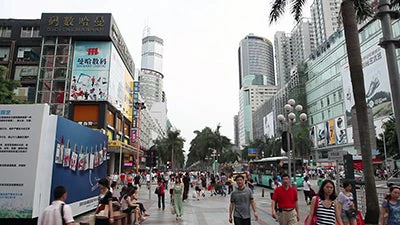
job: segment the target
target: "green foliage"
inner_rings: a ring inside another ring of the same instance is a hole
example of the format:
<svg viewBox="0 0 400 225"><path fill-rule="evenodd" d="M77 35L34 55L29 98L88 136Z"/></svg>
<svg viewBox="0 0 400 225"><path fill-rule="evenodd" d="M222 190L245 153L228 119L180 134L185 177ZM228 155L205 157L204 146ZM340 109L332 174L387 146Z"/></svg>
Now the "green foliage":
<svg viewBox="0 0 400 225"><path fill-rule="evenodd" d="M267 157L271 157L280 156L281 154L281 140L274 137L265 137L267 138L257 139L249 143L250 144L246 146L245 145L243 150L242 151L242 158L244 161L248 161L257 157L252 157L248 156L248 149L251 148L257 148L259 153L259 154L258 158Z"/></svg>
<svg viewBox="0 0 400 225"><path fill-rule="evenodd" d="M21 85L19 83L18 81L10 80L6 79L7 68L3 66L0 66L0 104L18 104L23 102L14 99L15 93L14 95L14 90Z"/></svg>
<svg viewBox="0 0 400 225"><path fill-rule="evenodd" d="M219 124L216 129L212 130L210 127L206 127L199 131L198 130L194 131L196 137L191 141L191 145L188 156L187 167L199 161L205 163L207 162L207 158L211 158L212 153L213 149L217 150L222 158L227 161L234 160L235 158L234 154L231 149L232 149L232 145L229 138L220 134L220 130L221 126ZM224 156L224 154L228 154L228 156Z"/></svg>
<svg viewBox="0 0 400 225"><path fill-rule="evenodd" d="M302 11L305 4L305 0L274 0L272 4L271 10L269 14L269 20L270 24L275 22L285 13L287 5L290 5L291 8L290 11L296 21L299 22L302 17ZM356 10L357 16L357 21L363 21L368 18L373 16L373 10L372 12L371 2L368 0L354 0L354 5ZM399 0L391 0L394 7L395 6L399 6L400 2Z"/></svg>
<svg viewBox="0 0 400 225"><path fill-rule="evenodd" d="M184 163L184 151L183 149L185 140L180 136L180 131L178 130L168 130L166 138L158 139L155 142L156 148L158 149L159 159L161 164L165 163L168 161L172 161L173 163L173 168L182 168Z"/></svg>
<svg viewBox="0 0 400 225"><path fill-rule="evenodd" d="M388 157L397 156L398 156L399 152L398 146L398 142L396 128L396 121L394 117L391 117L389 120L383 123L384 135L383 134L379 134L379 139L377 139L378 143L377 144L379 149L381 153L381 158L384 158L384 156L383 135L385 138L387 155Z"/></svg>

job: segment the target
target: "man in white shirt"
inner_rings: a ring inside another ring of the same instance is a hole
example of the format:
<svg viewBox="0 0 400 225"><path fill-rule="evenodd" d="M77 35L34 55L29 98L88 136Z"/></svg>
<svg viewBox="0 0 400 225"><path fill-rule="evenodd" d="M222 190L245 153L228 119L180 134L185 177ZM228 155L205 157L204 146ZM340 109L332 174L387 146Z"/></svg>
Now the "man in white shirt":
<svg viewBox="0 0 400 225"><path fill-rule="evenodd" d="M69 205L65 204L65 202L67 198L67 192L65 187L61 186L57 186L54 190L53 194L55 199L50 206L46 207L41 215L38 219L38 225L64 225L62 224L71 225L75 225L74 220L72 215L72 211Z"/></svg>

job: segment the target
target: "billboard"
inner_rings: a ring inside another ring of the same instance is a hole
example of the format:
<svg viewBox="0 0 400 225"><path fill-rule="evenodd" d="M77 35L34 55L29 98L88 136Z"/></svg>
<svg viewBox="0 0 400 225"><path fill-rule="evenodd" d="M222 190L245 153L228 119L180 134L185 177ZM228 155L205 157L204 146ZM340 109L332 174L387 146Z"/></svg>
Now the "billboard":
<svg viewBox="0 0 400 225"><path fill-rule="evenodd" d="M327 121L326 122L327 139L327 145L335 145L336 143L336 137L335 133L334 120L332 119Z"/></svg>
<svg viewBox="0 0 400 225"><path fill-rule="evenodd" d="M69 99L71 101L102 101L109 99L109 78L110 62L111 42L76 42L75 45L72 76L71 87L71 93Z"/></svg>
<svg viewBox="0 0 400 225"><path fill-rule="evenodd" d="M317 144L318 148L326 147L327 145L327 138L326 123L321 123L316 126L317 134L316 133L317 140Z"/></svg>
<svg viewBox="0 0 400 225"><path fill-rule="evenodd" d="M107 167L106 158L108 141L107 136L98 131L87 128L64 118L58 116L56 135L54 142L53 172L52 176L51 191L57 186L61 185L65 186L68 191L68 197L67 202L71 207L74 214L80 214L86 212L95 208L98 202L97 197L99 193L97 181L102 178L106 177ZM54 200L51 194L50 202Z"/></svg>
<svg viewBox="0 0 400 225"><path fill-rule="evenodd" d="M344 116L342 116L335 119L335 125L334 123L335 128L336 144L340 145L342 144L346 144L347 142L347 138L346 129L345 125Z"/></svg>
<svg viewBox="0 0 400 225"><path fill-rule="evenodd" d="M391 113L392 113L392 108L390 86L387 68L387 63L384 50L379 46L374 46L362 53L362 58L364 78L364 84L366 93L366 102L368 107L372 108L374 120L379 120L379 118L385 117ZM344 98L346 111L347 129L347 137L348 142L353 142L352 133L352 122L351 109L354 105L354 98L348 63L347 63L342 66L342 74Z"/></svg>
<svg viewBox="0 0 400 225"><path fill-rule="evenodd" d="M313 148L317 148L317 143L316 132L316 128L317 130L316 126L311 126L309 129L309 138L311 142L311 147Z"/></svg>
<svg viewBox="0 0 400 225"><path fill-rule="evenodd" d="M39 209L46 207L49 203L51 169L52 147L52 142L47 140L50 136L54 141L55 128L49 115L49 105L22 105L0 105L0 136L1 140L0 149L0 219L9 218L33 218L38 216Z"/></svg>
<svg viewBox="0 0 400 225"><path fill-rule="evenodd" d="M68 191L67 203L71 205L72 211L76 215L92 210L96 207L97 203L98 188L97 183L98 179L106 176L106 170L107 136L97 131L85 127L61 117L49 114L49 105L27 105L0 105L0 137L2 141L0 145L0 174L2 178L0 182L0 219L7 218L33 218L38 217L45 207L49 205L53 199L52 192L55 186L62 185L66 187Z"/></svg>
<svg viewBox="0 0 400 225"><path fill-rule="evenodd" d="M132 113L133 91L133 77L131 76L119 54L114 46L112 46L111 51L110 79L108 101L113 104L116 108L122 112L127 118L132 119Z"/></svg>
<svg viewBox="0 0 400 225"><path fill-rule="evenodd" d="M258 156L258 149L256 148L248 148L248 156Z"/></svg>
<svg viewBox="0 0 400 225"><path fill-rule="evenodd" d="M263 128L264 134L266 137L270 137L274 136L274 116L273 112L271 112L264 117L263 118L263 124L264 124Z"/></svg>

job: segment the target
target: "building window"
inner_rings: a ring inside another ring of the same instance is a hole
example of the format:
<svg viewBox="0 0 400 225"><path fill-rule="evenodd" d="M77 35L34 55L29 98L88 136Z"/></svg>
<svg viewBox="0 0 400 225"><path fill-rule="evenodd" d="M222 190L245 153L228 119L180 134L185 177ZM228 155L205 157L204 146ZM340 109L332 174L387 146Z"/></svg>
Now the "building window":
<svg viewBox="0 0 400 225"><path fill-rule="evenodd" d="M38 75L38 66L17 66L16 65L15 70L14 80L35 79Z"/></svg>
<svg viewBox="0 0 400 225"><path fill-rule="evenodd" d="M10 48L8 47L0 47L0 61L7 61L9 60Z"/></svg>
<svg viewBox="0 0 400 225"><path fill-rule="evenodd" d="M11 27L9 26L0 26L0 37L8 38L11 37Z"/></svg>
<svg viewBox="0 0 400 225"><path fill-rule="evenodd" d="M21 28L21 32L20 37L23 38L29 38L40 37L39 32L40 28L39 27L25 26Z"/></svg>
<svg viewBox="0 0 400 225"><path fill-rule="evenodd" d="M18 50L17 57L17 61L20 62L39 62L40 52L40 47L19 47Z"/></svg>

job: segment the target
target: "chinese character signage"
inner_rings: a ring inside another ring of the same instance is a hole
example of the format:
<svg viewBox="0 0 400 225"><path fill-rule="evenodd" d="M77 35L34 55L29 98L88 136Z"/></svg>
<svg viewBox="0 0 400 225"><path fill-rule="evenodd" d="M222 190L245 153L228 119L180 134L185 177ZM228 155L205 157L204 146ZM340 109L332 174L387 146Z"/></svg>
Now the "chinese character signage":
<svg viewBox="0 0 400 225"><path fill-rule="evenodd" d="M69 99L73 101L96 101L107 100L108 98L109 77L110 63L111 42L76 42L75 47L73 67L73 74L71 84L71 94Z"/></svg>
<svg viewBox="0 0 400 225"><path fill-rule="evenodd" d="M91 13L87 14L77 13L42 13L42 21L41 28L40 32L42 36L110 36L110 31L111 23L112 19L111 14L105 13Z"/></svg>

